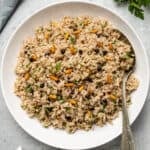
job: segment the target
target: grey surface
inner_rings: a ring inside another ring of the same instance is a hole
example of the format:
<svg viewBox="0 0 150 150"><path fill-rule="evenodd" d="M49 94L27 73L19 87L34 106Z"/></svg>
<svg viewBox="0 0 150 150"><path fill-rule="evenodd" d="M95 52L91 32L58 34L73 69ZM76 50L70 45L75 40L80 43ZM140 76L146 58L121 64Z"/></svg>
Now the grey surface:
<svg viewBox="0 0 150 150"><path fill-rule="evenodd" d="M20 144L24 149L22 150L55 150L55 148L50 147L39 142L32 138L19 127L10 114L6 106L3 98L1 92L0 93L0 150L16 150L16 149ZM115 12L116 12L125 19L131 23L131 24L136 30L141 39L142 39L146 49L150 56L150 41L149 43L150 35L150 9L145 11L145 20L143 21L138 19L133 16L132 17L128 11L127 12L126 6L122 7L118 7L113 1L114 0L93 0L106 7L111 9ZM0 36L0 61L1 59L1 55L3 51L3 49L12 33L16 28L18 24L24 20L24 18L28 17L31 13L53 1L55 0L24 0L24 1L19 7L8 23L4 30ZM144 107L140 115L133 125L132 127L134 132L134 135L136 140L137 150L149 150L150 146L150 116L149 118L150 103L149 98L148 98ZM95 149L96 150L119 150L120 138L118 138L105 145Z"/></svg>

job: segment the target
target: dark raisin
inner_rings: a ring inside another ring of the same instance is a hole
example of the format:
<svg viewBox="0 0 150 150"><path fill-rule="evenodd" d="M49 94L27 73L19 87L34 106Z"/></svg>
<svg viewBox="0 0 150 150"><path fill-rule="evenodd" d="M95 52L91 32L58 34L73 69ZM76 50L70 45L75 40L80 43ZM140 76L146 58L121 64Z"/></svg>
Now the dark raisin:
<svg viewBox="0 0 150 150"><path fill-rule="evenodd" d="M90 106L92 107L88 108L92 111L94 110L94 107Z"/></svg>
<svg viewBox="0 0 150 150"><path fill-rule="evenodd" d="M93 49L96 54L100 53L99 52L99 48L95 48Z"/></svg>
<svg viewBox="0 0 150 150"><path fill-rule="evenodd" d="M89 82L93 82L92 78L88 76L88 77L85 78L85 80Z"/></svg>
<svg viewBox="0 0 150 150"><path fill-rule="evenodd" d="M60 52L61 50L61 54L65 54L66 49L61 49Z"/></svg>
<svg viewBox="0 0 150 150"><path fill-rule="evenodd" d="M72 120L71 116L65 116L65 119L69 122L73 121Z"/></svg>
<svg viewBox="0 0 150 150"><path fill-rule="evenodd" d="M62 91L61 89L59 90L57 90L57 95L61 95Z"/></svg>
<svg viewBox="0 0 150 150"><path fill-rule="evenodd" d="M59 83L60 81L61 80L57 80L56 83Z"/></svg>
<svg viewBox="0 0 150 150"><path fill-rule="evenodd" d="M103 65L99 64L97 66L97 71L101 71L102 70L102 66Z"/></svg>
<svg viewBox="0 0 150 150"><path fill-rule="evenodd" d="M87 94L85 97L86 99L90 99L91 98L91 94Z"/></svg>
<svg viewBox="0 0 150 150"><path fill-rule="evenodd" d="M50 52L46 52L45 55L45 56L49 56L50 54Z"/></svg>
<svg viewBox="0 0 150 150"><path fill-rule="evenodd" d="M27 51L24 51L24 54L27 54Z"/></svg>
<svg viewBox="0 0 150 150"><path fill-rule="evenodd" d="M100 33L98 33L96 34L98 38L100 38L102 34Z"/></svg>
<svg viewBox="0 0 150 150"><path fill-rule="evenodd" d="M82 55L83 53L83 51L81 50L79 50L79 54Z"/></svg>
<svg viewBox="0 0 150 150"><path fill-rule="evenodd" d="M34 62L36 60L32 58L32 57L28 59L31 61L29 62Z"/></svg>
<svg viewBox="0 0 150 150"><path fill-rule="evenodd" d="M103 50L103 55L105 56L108 52L105 50Z"/></svg>
<svg viewBox="0 0 150 150"><path fill-rule="evenodd" d="M100 104L103 105L104 109L106 107L108 103L106 99L102 100L100 100Z"/></svg>
<svg viewBox="0 0 150 150"><path fill-rule="evenodd" d="M116 70L115 70L111 73L116 74Z"/></svg>
<svg viewBox="0 0 150 150"><path fill-rule="evenodd" d="M74 90L72 89L70 93L70 94L74 94Z"/></svg>
<svg viewBox="0 0 150 150"><path fill-rule="evenodd" d="M72 27L73 31L76 31L78 28L77 24L74 24L73 29Z"/></svg>
<svg viewBox="0 0 150 150"><path fill-rule="evenodd" d="M43 88L44 87L44 83L41 83L40 86L40 88Z"/></svg>
<svg viewBox="0 0 150 150"><path fill-rule="evenodd" d="M80 43L85 44L85 41L83 40L80 41L82 42Z"/></svg>
<svg viewBox="0 0 150 150"><path fill-rule="evenodd" d="M96 84L96 88L103 86L103 83L101 82L97 82Z"/></svg>

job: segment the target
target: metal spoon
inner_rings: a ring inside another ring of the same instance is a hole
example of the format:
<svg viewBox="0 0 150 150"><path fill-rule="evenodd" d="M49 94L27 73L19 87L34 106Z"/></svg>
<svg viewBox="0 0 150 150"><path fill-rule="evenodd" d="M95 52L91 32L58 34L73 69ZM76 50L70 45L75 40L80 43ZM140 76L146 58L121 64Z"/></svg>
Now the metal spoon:
<svg viewBox="0 0 150 150"><path fill-rule="evenodd" d="M135 150L135 144L133 136L130 125L129 120L127 109L126 102L126 83L129 76L133 73L134 69L135 68L131 69L128 73L125 74L123 78L122 91L123 98L122 101L122 108L123 120L122 135L121 146L121 150Z"/></svg>
<svg viewBox="0 0 150 150"><path fill-rule="evenodd" d="M135 144L133 136L130 125L129 121L128 110L127 112L126 98L127 100L126 95L126 84L129 77L134 71L135 69L136 58L135 57L133 67L128 70L129 71L125 73L123 77L122 90L122 114L123 118L122 129L122 133L121 146L121 150L135 150ZM116 29L116 31L120 33L123 38L125 42L130 43L126 36L122 33ZM133 53L134 51L132 47Z"/></svg>

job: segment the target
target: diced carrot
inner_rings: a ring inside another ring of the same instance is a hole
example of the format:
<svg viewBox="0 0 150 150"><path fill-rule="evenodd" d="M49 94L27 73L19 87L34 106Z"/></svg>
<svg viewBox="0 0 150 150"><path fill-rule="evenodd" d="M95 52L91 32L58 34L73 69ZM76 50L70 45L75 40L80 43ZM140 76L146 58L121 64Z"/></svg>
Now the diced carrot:
<svg viewBox="0 0 150 150"><path fill-rule="evenodd" d="M65 74L71 74L72 70L71 67L70 69L66 69L65 72Z"/></svg>
<svg viewBox="0 0 150 150"><path fill-rule="evenodd" d="M76 54L76 48L74 46L70 46L70 51L72 55Z"/></svg>
<svg viewBox="0 0 150 150"><path fill-rule="evenodd" d="M92 116L92 112L91 111L87 111L86 116L87 118L91 118Z"/></svg>
<svg viewBox="0 0 150 150"><path fill-rule="evenodd" d="M116 96L111 94L110 96L109 94L109 97L110 99L115 101L117 98Z"/></svg>
<svg viewBox="0 0 150 150"><path fill-rule="evenodd" d="M31 57L32 61L36 61L37 59L37 58L36 54L32 54Z"/></svg>
<svg viewBox="0 0 150 150"><path fill-rule="evenodd" d="M76 35L77 35L82 31L79 30L77 30L72 33Z"/></svg>
<svg viewBox="0 0 150 150"><path fill-rule="evenodd" d="M85 88L83 87L85 86L81 85L78 90L80 92Z"/></svg>
<svg viewBox="0 0 150 150"><path fill-rule="evenodd" d="M52 94L49 95L50 100L56 100L57 96Z"/></svg>
<svg viewBox="0 0 150 150"><path fill-rule="evenodd" d="M64 86L67 87L73 87L74 85L74 83L65 83Z"/></svg>
<svg viewBox="0 0 150 150"><path fill-rule="evenodd" d="M30 74L28 73L29 72L25 73L24 77L26 81L30 78Z"/></svg>
<svg viewBox="0 0 150 150"><path fill-rule="evenodd" d="M99 31L97 29L93 29L89 32L93 33L97 33Z"/></svg>
<svg viewBox="0 0 150 150"><path fill-rule="evenodd" d="M75 105L77 104L77 101L73 99L70 99L69 102L70 104Z"/></svg>
<svg viewBox="0 0 150 150"><path fill-rule="evenodd" d="M98 42L97 45L97 47L102 48L103 46L103 42Z"/></svg>
<svg viewBox="0 0 150 150"><path fill-rule="evenodd" d="M46 40L48 40L50 36L50 33L49 32L45 32L44 36Z"/></svg>
<svg viewBox="0 0 150 150"><path fill-rule="evenodd" d="M112 76L109 74L108 73L106 80L107 83L110 84L112 83Z"/></svg>
<svg viewBox="0 0 150 150"><path fill-rule="evenodd" d="M110 56L105 56L104 58L108 61L110 61L114 59Z"/></svg>
<svg viewBox="0 0 150 150"><path fill-rule="evenodd" d="M110 42L109 46L109 50L113 50L113 46Z"/></svg>
<svg viewBox="0 0 150 150"><path fill-rule="evenodd" d="M51 80L58 81L59 80L58 77L54 76L55 75L51 75L49 76Z"/></svg>
<svg viewBox="0 0 150 150"><path fill-rule="evenodd" d="M55 53L56 49L55 45L52 45L51 49L50 47L50 52L53 53Z"/></svg>

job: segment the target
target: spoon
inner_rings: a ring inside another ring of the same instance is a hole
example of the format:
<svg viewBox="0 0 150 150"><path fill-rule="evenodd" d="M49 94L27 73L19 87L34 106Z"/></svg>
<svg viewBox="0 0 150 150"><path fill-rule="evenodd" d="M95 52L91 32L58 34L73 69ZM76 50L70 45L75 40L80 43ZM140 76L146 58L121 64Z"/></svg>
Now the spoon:
<svg viewBox="0 0 150 150"><path fill-rule="evenodd" d="M126 94L126 84L128 79L130 75L134 72L136 64L136 58L134 58L133 68L132 66L128 71L124 73L122 85L122 115L123 119L122 128L122 133L121 146L121 150L135 150L135 144L132 132L130 125L128 113L127 109L126 100L127 99ZM125 42L130 43L126 36L122 33L116 29L116 31L120 33L123 38ZM132 47L133 53L134 51Z"/></svg>

